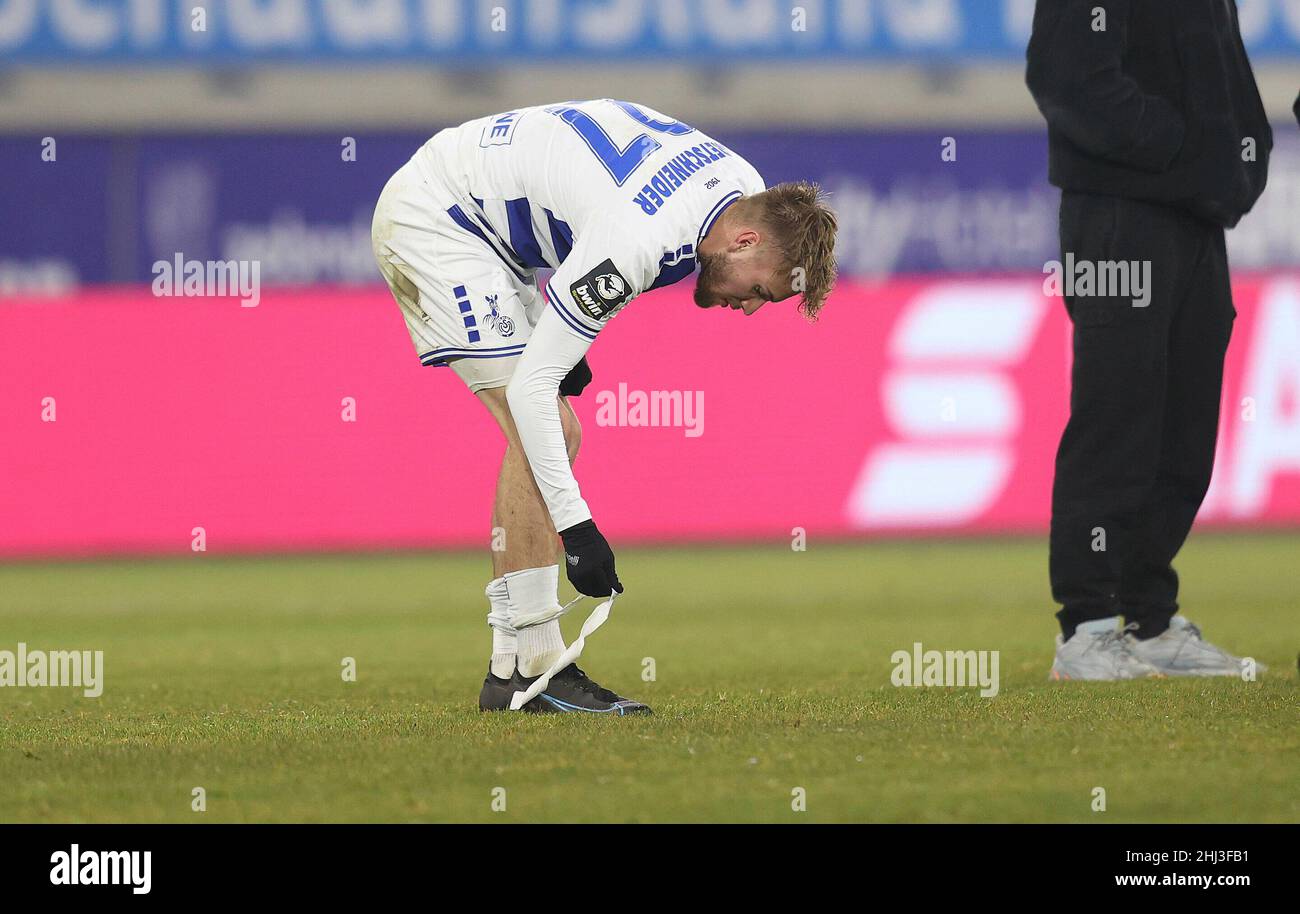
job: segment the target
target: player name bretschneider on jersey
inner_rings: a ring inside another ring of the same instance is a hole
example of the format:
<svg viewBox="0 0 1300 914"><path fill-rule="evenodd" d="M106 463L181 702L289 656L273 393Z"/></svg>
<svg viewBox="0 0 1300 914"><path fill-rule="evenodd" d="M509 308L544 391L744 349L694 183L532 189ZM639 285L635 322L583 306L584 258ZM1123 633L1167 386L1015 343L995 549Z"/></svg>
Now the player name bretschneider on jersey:
<svg viewBox="0 0 1300 914"><path fill-rule="evenodd" d="M673 192L697 172L710 164L730 155L730 151L714 142L704 142L677 155L658 171L633 199L647 215L654 215L664 204L667 198L672 196Z"/></svg>

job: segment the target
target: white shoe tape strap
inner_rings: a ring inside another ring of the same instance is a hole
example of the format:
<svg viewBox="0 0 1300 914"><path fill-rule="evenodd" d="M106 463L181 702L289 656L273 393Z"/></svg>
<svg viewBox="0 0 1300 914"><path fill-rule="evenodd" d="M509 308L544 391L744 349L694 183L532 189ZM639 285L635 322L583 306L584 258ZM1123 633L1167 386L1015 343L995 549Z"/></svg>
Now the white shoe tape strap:
<svg viewBox="0 0 1300 914"><path fill-rule="evenodd" d="M520 710L523 706L545 690L554 675L579 658L585 645L585 639L605 623L608 618L617 594L611 594L609 599L599 604L583 623L578 637L565 650L555 662L524 691L516 691L511 698L510 710ZM566 612L576 600L563 607Z"/></svg>
<svg viewBox="0 0 1300 914"><path fill-rule="evenodd" d="M561 607L552 607L530 614L516 614L511 621L512 627L516 630L531 627L552 621L569 612L572 607L584 597L580 595Z"/></svg>

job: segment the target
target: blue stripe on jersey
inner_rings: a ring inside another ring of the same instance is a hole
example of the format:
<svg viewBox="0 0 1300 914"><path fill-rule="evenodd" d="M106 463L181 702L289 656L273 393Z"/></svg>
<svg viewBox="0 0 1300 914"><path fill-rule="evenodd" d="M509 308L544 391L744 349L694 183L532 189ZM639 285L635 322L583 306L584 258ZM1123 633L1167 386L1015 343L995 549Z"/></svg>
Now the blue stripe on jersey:
<svg viewBox="0 0 1300 914"><path fill-rule="evenodd" d="M556 218L549 209L544 209L547 220L553 246L555 250L558 263L562 263L568 256L572 249L573 237L572 231L568 224Z"/></svg>
<svg viewBox="0 0 1300 914"><path fill-rule="evenodd" d="M502 245L508 249L508 247L495 228L487 217L483 199L471 196L481 215L475 214L480 224L498 240Z"/></svg>
<svg viewBox="0 0 1300 914"><path fill-rule="evenodd" d="M548 281L546 289L549 302L560 316L576 333L585 338L591 340L595 340L597 331L593 331L579 323L577 319L572 316L563 305L553 287Z"/></svg>
<svg viewBox="0 0 1300 914"><path fill-rule="evenodd" d="M454 221L463 229L473 234L481 240L500 258L523 283L527 279L516 265L503 255L484 233L458 205L454 205L446 211Z"/></svg>
<svg viewBox="0 0 1300 914"><path fill-rule="evenodd" d="M721 215L724 210L738 199L743 196L742 192L737 190L729 193L725 196L713 207L701 228L697 240L697 245L702 242L711 227Z"/></svg>
<svg viewBox="0 0 1300 914"><path fill-rule="evenodd" d="M550 266L544 259L541 248L533 229L531 205L525 197L504 201L507 212L510 248L514 251L523 265L530 268L537 268Z"/></svg>
<svg viewBox="0 0 1300 914"><path fill-rule="evenodd" d="M480 224L485 228L513 260L517 269L525 266L522 259L506 240L500 235L487 217L483 199L471 196L471 198L475 203L481 215L476 215Z"/></svg>

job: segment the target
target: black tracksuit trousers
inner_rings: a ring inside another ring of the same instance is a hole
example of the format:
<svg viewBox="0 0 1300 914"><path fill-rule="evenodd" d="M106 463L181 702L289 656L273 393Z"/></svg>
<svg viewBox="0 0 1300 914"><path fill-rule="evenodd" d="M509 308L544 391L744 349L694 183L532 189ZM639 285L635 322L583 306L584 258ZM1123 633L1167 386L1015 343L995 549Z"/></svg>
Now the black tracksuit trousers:
<svg viewBox="0 0 1300 914"><path fill-rule="evenodd" d="M1076 260L1150 262L1149 305L1134 308L1132 296L1075 295L1064 298L1074 328L1070 418L1059 445L1053 490L1049 564L1053 596L1063 607L1057 614L1067 639L1077 623L1118 614L1139 625L1139 638L1157 635L1177 610L1178 578L1171 564L1186 538L1209 485L1215 452L1225 354L1234 318L1223 229L1179 209L1135 200L1065 191L1060 212L1062 263L1071 252Z"/></svg>

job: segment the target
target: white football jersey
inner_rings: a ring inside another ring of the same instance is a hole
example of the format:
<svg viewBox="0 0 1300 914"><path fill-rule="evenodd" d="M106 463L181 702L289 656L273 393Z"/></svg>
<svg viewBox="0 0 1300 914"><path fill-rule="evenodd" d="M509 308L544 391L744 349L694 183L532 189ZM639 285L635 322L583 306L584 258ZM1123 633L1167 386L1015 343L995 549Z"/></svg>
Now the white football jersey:
<svg viewBox="0 0 1300 914"><path fill-rule="evenodd" d="M417 161L449 182L464 202L451 215L462 227L490 245L522 280L539 268L556 268L546 292L573 332L592 340L603 324L638 294L681 280L695 272L695 247L730 202L766 189L761 176L748 162L705 134L642 105L603 99L531 107L478 119L441 132L417 154Z"/></svg>

